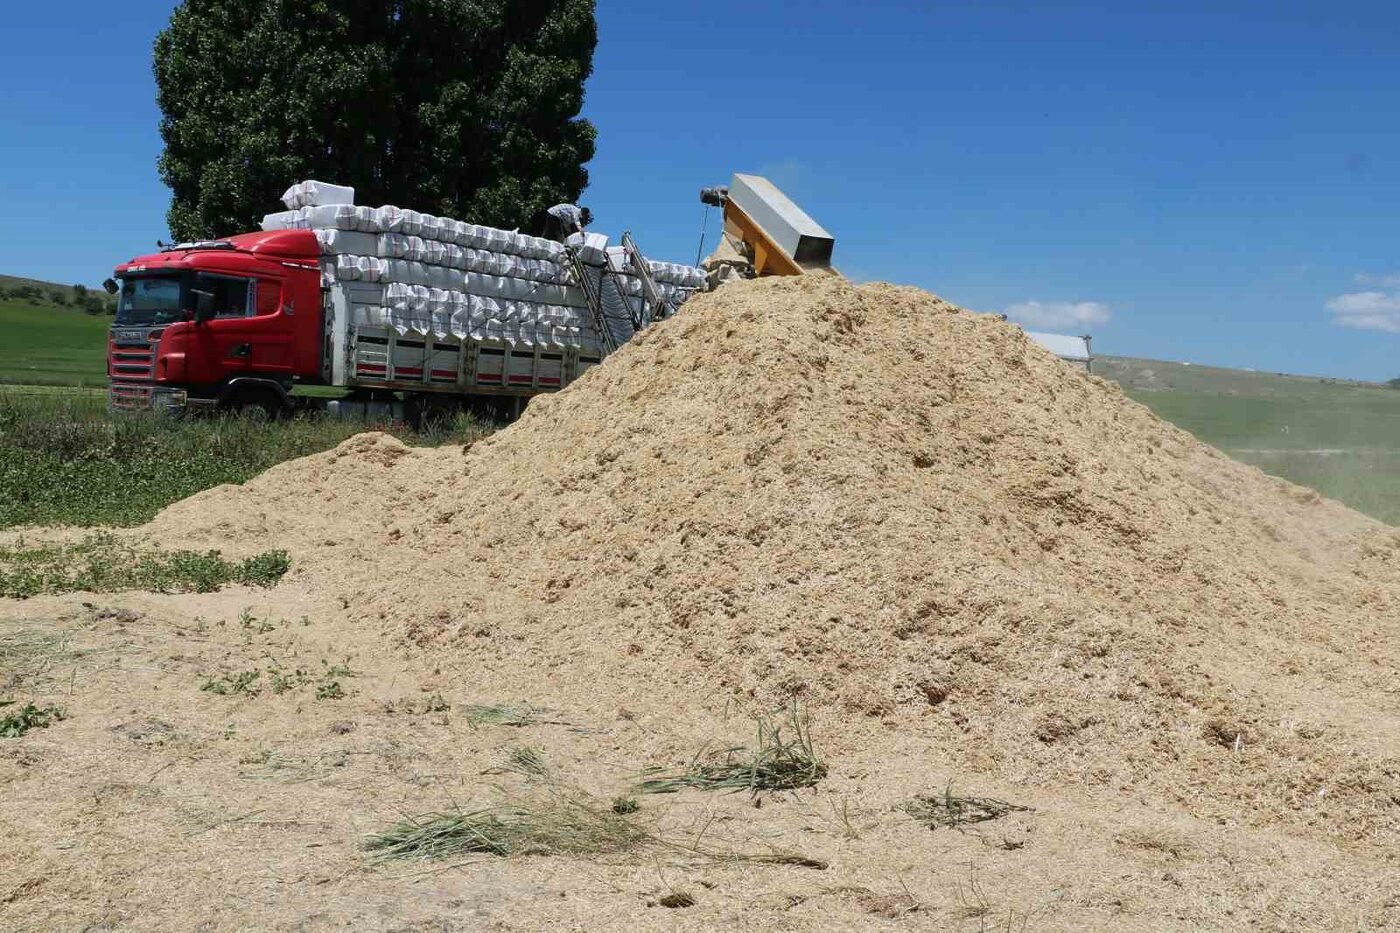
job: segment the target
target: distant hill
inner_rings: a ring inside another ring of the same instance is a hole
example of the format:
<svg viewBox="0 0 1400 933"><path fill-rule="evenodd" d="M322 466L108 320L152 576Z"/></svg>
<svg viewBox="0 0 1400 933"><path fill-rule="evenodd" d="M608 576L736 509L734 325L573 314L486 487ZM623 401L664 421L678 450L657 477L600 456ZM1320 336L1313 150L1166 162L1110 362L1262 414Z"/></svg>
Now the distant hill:
<svg viewBox="0 0 1400 933"><path fill-rule="evenodd" d="M1101 355L1094 358L1094 371L1128 389L1139 391L1205 391L1249 395L1275 395L1279 393L1310 392L1319 385L1374 389L1382 384L1356 380L1291 374L1127 357Z"/></svg>
<svg viewBox="0 0 1400 933"><path fill-rule="evenodd" d="M21 277L0 275L0 302L7 302L38 307L69 308L86 311L92 314L110 314L115 312L115 299L107 294L101 287L93 287L80 284L68 285Z"/></svg>
<svg viewBox="0 0 1400 933"><path fill-rule="evenodd" d="M1381 384L1350 380L1243 370L1133 358L1102 356L1095 358L1094 373L1119 383L1127 394L1162 417L1231 455L1271 473L1311 487L1390 523L1400 523L1400 390Z"/></svg>

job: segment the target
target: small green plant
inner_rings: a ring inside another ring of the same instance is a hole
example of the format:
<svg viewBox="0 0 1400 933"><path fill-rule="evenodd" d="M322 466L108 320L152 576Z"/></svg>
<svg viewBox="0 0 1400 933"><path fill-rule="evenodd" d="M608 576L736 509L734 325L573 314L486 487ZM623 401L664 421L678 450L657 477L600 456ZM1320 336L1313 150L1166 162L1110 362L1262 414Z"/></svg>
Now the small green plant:
<svg viewBox="0 0 1400 933"><path fill-rule="evenodd" d="M625 815L637 812L640 808L640 804L636 798L631 796L620 795L614 798L611 805L612 812L619 815Z"/></svg>
<svg viewBox="0 0 1400 933"><path fill-rule="evenodd" d="M706 761L699 755L681 772L647 777L636 788L639 793L674 793L686 788L752 792L794 789L813 786L827 775L827 767L816 753L806 718L795 702L785 722L762 716L756 718L758 732L756 746L752 749L733 747Z"/></svg>
<svg viewBox="0 0 1400 933"><path fill-rule="evenodd" d="M231 673L227 672L216 678L207 678L200 687L202 691L224 696L243 695L255 697L262 691L258 684L262 673L256 669L239 672Z"/></svg>
<svg viewBox="0 0 1400 933"><path fill-rule="evenodd" d="M994 798L959 795L953 793L950 782L941 794L917 795L898 807L917 821L933 829L944 827L952 828L997 819L1013 812L1031 812L1031 808L1014 804Z"/></svg>
<svg viewBox="0 0 1400 933"><path fill-rule="evenodd" d="M275 586L290 568L290 558L285 550L270 550L245 559L238 564L234 572L234 579L243 584L265 588Z"/></svg>
<svg viewBox="0 0 1400 933"><path fill-rule="evenodd" d="M317 700L333 700L345 698L346 694L341 684L337 681L333 680L328 680L318 684L315 694Z"/></svg>
<svg viewBox="0 0 1400 933"><path fill-rule="evenodd" d="M243 629L250 634L265 634L275 630L275 625L267 620L261 620L254 616L250 608L246 607L241 610L238 621Z"/></svg>
<svg viewBox="0 0 1400 933"><path fill-rule="evenodd" d="M351 669L348 665L348 660L344 663L340 663L332 665L322 659L322 665L324 669L323 676L328 677L357 677L359 673Z"/></svg>
<svg viewBox="0 0 1400 933"><path fill-rule="evenodd" d="M271 667L268 671L269 677L269 687L273 693L279 695L289 691L299 689L312 681L310 673L298 668L288 673Z"/></svg>
<svg viewBox="0 0 1400 933"><path fill-rule="evenodd" d="M64 711L56 706L39 707L32 703L28 703L15 711L0 717L0 738L16 738L22 736L32 729L47 728L53 723L66 718ZM0 701L0 708L14 705L16 701Z"/></svg>

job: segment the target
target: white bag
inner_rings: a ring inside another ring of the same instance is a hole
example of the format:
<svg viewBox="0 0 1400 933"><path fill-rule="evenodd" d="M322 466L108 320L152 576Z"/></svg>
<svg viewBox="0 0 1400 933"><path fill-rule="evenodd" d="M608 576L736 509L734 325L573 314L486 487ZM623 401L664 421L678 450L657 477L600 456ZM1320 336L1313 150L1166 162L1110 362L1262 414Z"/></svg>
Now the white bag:
<svg viewBox="0 0 1400 933"><path fill-rule="evenodd" d="M261 230L270 231L297 229L297 222L301 215L299 210L289 210L280 212L268 214L263 217L261 223Z"/></svg>
<svg viewBox="0 0 1400 933"><path fill-rule="evenodd" d="M291 186L283 195L281 200L290 210L308 206L319 206L340 204L353 205L355 191L353 187L335 185L313 180L307 180Z"/></svg>

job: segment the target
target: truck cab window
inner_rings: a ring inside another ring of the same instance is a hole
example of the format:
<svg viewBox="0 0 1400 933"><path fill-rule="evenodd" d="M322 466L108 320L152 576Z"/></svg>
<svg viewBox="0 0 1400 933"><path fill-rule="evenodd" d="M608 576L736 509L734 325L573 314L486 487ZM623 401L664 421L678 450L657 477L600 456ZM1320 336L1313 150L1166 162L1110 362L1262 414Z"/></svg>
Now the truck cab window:
<svg viewBox="0 0 1400 933"><path fill-rule="evenodd" d="M173 276L123 277L115 323L122 325L164 325L180 320L182 316L182 284L180 278Z"/></svg>
<svg viewBox="0 0 1400 933"><path fill-rule="evenodd" d="M213 307L217 318L250 317L255 312L255 288L252 280L232 277L206 275L201 277L199 288L213 293Z"/></svg>

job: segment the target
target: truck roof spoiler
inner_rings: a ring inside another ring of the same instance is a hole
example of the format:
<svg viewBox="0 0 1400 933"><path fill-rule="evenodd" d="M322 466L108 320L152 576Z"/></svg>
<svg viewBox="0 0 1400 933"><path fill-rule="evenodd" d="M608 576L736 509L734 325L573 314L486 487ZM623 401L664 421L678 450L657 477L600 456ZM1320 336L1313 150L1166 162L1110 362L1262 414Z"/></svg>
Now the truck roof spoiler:
<svg viewBox="0 0 1400 933"><path fill-rule="evenodd" d="M162 247L161 252L205 250L237 250L236 245L227 240L203 240L191 242L179 243Z"/></svg>

